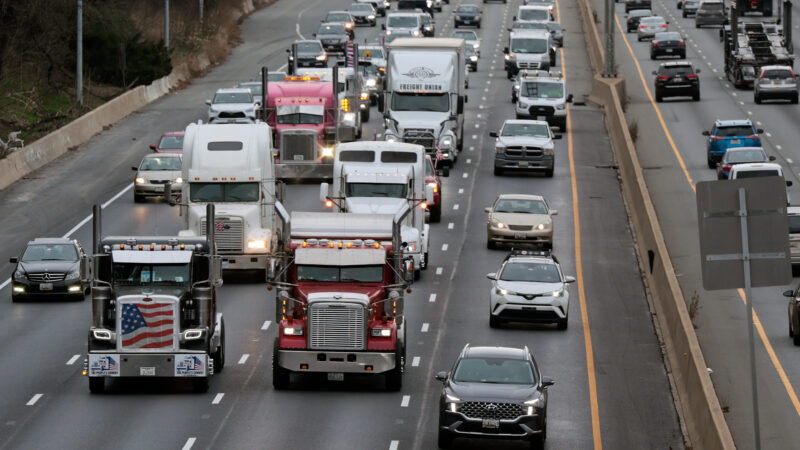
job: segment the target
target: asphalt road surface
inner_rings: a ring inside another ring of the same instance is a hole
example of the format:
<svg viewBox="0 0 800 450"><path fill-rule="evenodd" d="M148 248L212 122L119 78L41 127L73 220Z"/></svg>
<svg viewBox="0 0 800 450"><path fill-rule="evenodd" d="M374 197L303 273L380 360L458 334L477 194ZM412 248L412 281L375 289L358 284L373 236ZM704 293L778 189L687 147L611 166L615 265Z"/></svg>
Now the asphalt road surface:
<svg viewBox="0 0 800 450"><path fill-rule="evenodd" d="M91 301L12 304L5 275L0 281L0 380L0 448L172 448L435 449L439 384L433 373L448 369L465 344L530 346L544 374L557 380L550 392L547 449L662 449L683 447L683 438L641 280L600 109L582 104L570 105L570 130L557 143L555 176L492 176L493 140L488 134L514 115L501 52L519 1L484 4L482 56L477 73L470 73L464 151L443 187L444 205L442 222L432 225L430 264L407 301L407 363L402 392L384 393L381 378L351 378L336 384L305 376L289 390L276 392L271 383L271 352L275 332L273 296L264 285L228 279L217 295L227 326L226 370L212 379L208 394L196 394L181 381L138 380L110 383L111 393L92 396L81 372L91 314ZM261 64L276 70L286 62L285 48L300 35L310 36L327 10L347 8L348 0L280 1L243 21L242 42L227 61L190 86L149 105L77 149L0 193L1 274L10 275L9 257L16 256L28 240L38 236L71 236L88 246L92 238L87 216L93 203L104 203L103 233L119 235L173 235L181 228L177 209L160 203L133 204L131 170L162 132L182 129L187 123L205 118L204 101L217 89L255 77ZM484 274L495 271L507 252L486 250L485 209L501 193L542 193L556 210L554 250L567 274L579 277L571 289L569 329L561 332L549 325L488 328L488 282ZM558 15L567 32L557 66L565 73L568 89L580 104L592 85L576 6L561 1ZM317 185L289 186L286 203L293 210L320 210ZM454 0L435 16L438 36L452 33L451 11L463 2ZM524 448L519 442L456 441L459 448ZM380 27L357 29L358 42L377 40ZM382 132L380 114L374 110L364 136Z"/></svg>

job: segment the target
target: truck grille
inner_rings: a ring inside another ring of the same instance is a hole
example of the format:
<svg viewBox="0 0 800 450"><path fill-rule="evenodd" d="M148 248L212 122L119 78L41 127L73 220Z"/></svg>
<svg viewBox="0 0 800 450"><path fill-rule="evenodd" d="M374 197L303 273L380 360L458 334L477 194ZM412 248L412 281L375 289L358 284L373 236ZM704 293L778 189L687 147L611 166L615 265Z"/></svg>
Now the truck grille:
<svg viewBox="0 0 800 450"><path fill-rule="evenodd" d="M467 417L475 419L489 419L512 420L524 415L522 404L506 403L478 402L466 402L461 405L461 412Z"/></svg>
<svg viewBox="0 0 800 450"><path fill-rule="evenodd" d="M317 158L316 151L316 136L312 134L301 134L281 133L281 141L280 145L281 153L281 161L285 163L315 163Z"/></svg>
<svg viewBox="0 0 800 450"><path fill-rule="evenodd" d="M555 111L554 107L550 106L534 106L529 107L529 114L532 116L550 116L554 115L554 111Z"/></svg>
<svg viewBox="0 0 800 450"><path fill-rule="evenodd" d="M177 302L162 297L144 302L141 298L129 300L120 301L118 322L117 327L118 332L119 348L123 350L154 351L166 351L175 350L177 346L175 342L176 329L179 324L176 312Z"/></svg>
<svg viewBox="0 0 800 450"><path fill-rule="evenodd" d="M64 281L66 274L64 273L29 273L27 276L29 281L38 282L43 282Z"/></svg>
<svg viewBox="0 0 800 450"><path fill-rule="evenodd" d="M225 118L244 118L246 117L244 113L245 112L238 111L234 111L236 112L220 112L218 116L218 117L222 119Z"/></svg>
<svg viewBox="0 0 800 450"><path fill-rule="evenodd" d="M433 150L435 147L435 137L433 129L406 129L403 134L403 142L413 144L422 145L427 150Z"/></svg>
<svg viewBox="0 0 800 450"><path fill-rule="evenodd" d="M350 350L361 350L365 348L365 315L363 306L355 304L329 303L320 303L309 306L309 327L310 349Z"/></svg>
<svg viewBox="0 0 800 450"><path fill-rule="evenodd" d="M219 254L239 254L243 252L243 221L241 217L229 217L217 216L215 219L215 235L216 247ZM201 219L201 233L206 234L206 218Z"/></svg>
<svg viewBox="0 0 800 450"><path fill-rule="evenodd" d="M539 157L543 155L542 149L538 148L516 147L508 147L505 151L506 156L519 157L526 157L524 156L533 157Z"/></svg>

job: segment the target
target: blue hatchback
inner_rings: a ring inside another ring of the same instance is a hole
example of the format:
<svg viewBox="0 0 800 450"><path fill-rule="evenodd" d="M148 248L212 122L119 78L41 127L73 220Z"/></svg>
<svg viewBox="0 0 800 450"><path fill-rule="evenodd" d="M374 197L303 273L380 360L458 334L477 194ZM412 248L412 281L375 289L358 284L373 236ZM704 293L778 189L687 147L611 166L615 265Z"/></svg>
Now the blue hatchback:
<svg viewBox="0 0 800 450"><path fill-rule="evenodd" d="M738 147L761 147L761 143L759 134L764 132L762 129L755 129L751 121L746 120L717 120L710 131L703 131L703 135L707 137L707 161L708 167L714 169L729 148Z"/></svg>

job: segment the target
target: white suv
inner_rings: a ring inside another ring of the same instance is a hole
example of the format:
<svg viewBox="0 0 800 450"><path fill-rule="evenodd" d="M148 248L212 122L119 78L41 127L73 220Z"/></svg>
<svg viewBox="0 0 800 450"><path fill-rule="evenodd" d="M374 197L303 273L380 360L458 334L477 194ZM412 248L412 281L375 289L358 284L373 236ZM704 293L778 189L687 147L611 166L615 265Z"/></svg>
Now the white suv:
<svg viewBox="0 0 800 450"><path fill-rule="evenodd" d="M229 89L220 89L216 91L214 98L206 101L209 106L208 111L208 123L255 123L257 110L260 105L254 98L250 90L246 88L233 88Z"/></svg>

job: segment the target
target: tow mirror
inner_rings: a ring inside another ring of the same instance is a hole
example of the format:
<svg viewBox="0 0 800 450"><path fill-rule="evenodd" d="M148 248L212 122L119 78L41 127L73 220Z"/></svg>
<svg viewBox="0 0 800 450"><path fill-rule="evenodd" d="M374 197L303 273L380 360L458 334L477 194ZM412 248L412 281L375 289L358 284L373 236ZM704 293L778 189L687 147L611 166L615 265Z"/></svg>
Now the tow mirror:
<svg viewBox="0 0 800 450"><path fill-rule="evenodd" d="M565 276L565 282L568 283L574 283L576 280L574 276Z"/></svg>
<svg viewBox="0 0 800 450"><path fill-rule="evenodd" d="M425 200L429 206L432 204L434 200L434 196L433 187L428 184L425 184L424 192L425 194Z"/></svg>
<svg viewBox="0 0 800 450"><path fill-rule="evenodd" d="M149 147L151 150L156 151L156 145L152 144L150 144Z"/></svg>
<svg viewBox="0 0 800 450"><path fill-rule="evenodd" d="M542 385L543 387L547 387L551 386L555 384L555 382L552 378L545 376L543 376L542 379Z"/></svg>
<svg viewBox="0 0 800 450"><path fill-rule="evenodd" d="M10 263L15 264L19 262L19 259L16 257L11 257L9 260Z"/></svg>
<svg viewBox="0 0 800 450"><path fill-rule="evenodd" d="M330 194L330 190L328 182L324 182L320 184L319 196L321 203L325 203L328 198Z"/></svg>
<svg viewBox="0 0 800 450"><path fill-rule="evenodd" d="M447 372L441 371L442 372L438 372L435 376L435 379L439 381L444 382L447 380Z"/></svg>
<svg viewBox="0 0 800 450"><path fill-rule="evenodd" d="M776 157L774 156L770 156L768 157L769 161L775 161L776 159Z"/></svg>
<svg viewBox="0 0 800 450"><path fill-rule="evenodd" d="M498 138L499 136L498 132L495 132L493 131L489 133L490 137Z"/></svg>
<svg viewBox="0 0 800 450"><path fill-rule="evenodd" d="M87 255L82 255L80 259L80 278L83 283L91 281L91 258Z"/></svg>

